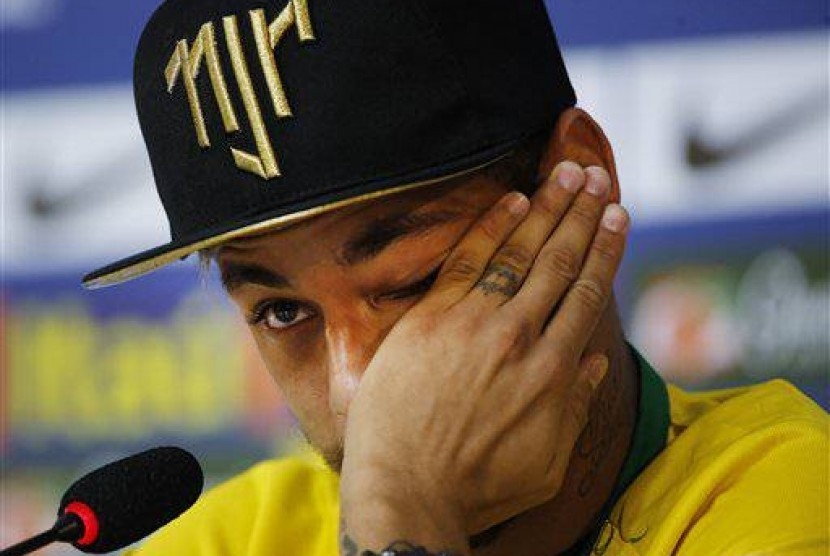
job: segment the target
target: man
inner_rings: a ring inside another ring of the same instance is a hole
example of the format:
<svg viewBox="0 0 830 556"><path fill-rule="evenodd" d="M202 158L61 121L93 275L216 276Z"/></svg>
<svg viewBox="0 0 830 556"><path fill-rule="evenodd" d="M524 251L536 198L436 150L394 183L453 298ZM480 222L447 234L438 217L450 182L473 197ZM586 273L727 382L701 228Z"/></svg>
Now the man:
<svg viewBox="0 0 830 556"><path fill-rule="evenodd" d="M330 470L301 458L263 464L209 493L200 504L136 551L143 555L413 554L494 555L608 554L691 555L819 554L827 548L827 417L821 410L782 381L730 391L690 395L665 384L624 338L610 291L628 230L610 147L598 124L578 108L542 3L487 0L290 0L168 0L151 19L137 51L135 82L139 117L173 236L171 243L111 265L84 279L92 287L116 283L196 252L217 263L226 289L247 320L267 367Z"/></svg>

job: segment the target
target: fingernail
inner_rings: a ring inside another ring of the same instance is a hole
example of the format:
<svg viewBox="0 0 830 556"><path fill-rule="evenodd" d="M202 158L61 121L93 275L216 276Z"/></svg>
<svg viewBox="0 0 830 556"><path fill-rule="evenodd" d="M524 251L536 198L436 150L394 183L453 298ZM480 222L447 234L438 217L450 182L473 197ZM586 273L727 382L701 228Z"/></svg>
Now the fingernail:
<svg viewBox="0 0 830 556"><path fill-rule="evenodd" d="M529 205L529 201L527 197L520 192L511 192L507 197L507 208L509 212L515 215L521 215L526 211Z"/></svg>
<svg viewBox="0 0 830 556"><path fill-rule="evenodd" d="M607 357L603 356L597 356L588 369L588 379L593 389L596 389L600 384L606 375L609 365Z"/></svg>
<svg viewBox="0 0 830 556"><path fill-rule="evenodd" d="M580 166L572 162L567 161L560 164L556 173L556 183L571 193L576 193L580 188L582 184L582 170Z"/></svg>
<svg viewBox="0 0 830 556"><path fill-rule="evenodd" d="M590 167L585 170L587 177L586 190L591 194L598 197L605 197L610 190L610 180L608 175L602 168L596 167Z"/></svg>
<svg viewBox="0 0 830 556"><path fill-rule="evenodd" d="M602 226L612 232L619 233L625 231L628 225L628 216L625 210L619 205L613 204L606 207L602 219Z"/></svg>

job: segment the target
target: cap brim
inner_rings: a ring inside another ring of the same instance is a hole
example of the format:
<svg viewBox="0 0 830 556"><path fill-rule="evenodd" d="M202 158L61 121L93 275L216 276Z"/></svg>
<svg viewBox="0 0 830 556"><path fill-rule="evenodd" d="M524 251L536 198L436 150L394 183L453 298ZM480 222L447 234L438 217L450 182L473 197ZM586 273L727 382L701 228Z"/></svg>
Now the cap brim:
<svg viewBox="0 0 830 556"><path fill-rule="evenodd" d="M442 182L469 174L495 163L511 153L519 141L514 140L446 164L423 171L363 184L323 198L315 198L238 222L223 229L214 230L194 237L172 242L137 254L108 265L86 275L83 279L83 287L90 289L95 289L122 283L151 272L199 251L216 247L228 241L242 237L280 230L308 219L342 208Z"/></svg>

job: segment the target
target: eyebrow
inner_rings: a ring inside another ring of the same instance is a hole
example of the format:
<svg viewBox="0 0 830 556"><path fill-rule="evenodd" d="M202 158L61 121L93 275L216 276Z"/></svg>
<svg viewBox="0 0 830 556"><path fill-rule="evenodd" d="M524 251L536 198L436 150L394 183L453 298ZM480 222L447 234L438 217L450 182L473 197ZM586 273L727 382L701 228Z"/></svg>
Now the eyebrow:
<svg viewBox="0 0 830 556"><path fill-rule="evenodd" d="M290 283L288 279L281 275L259 265L228 262L220 265L221 271L221 281L224 288L229 294L245 284L256 284L272 288L285 288L290 287Z"/></svg>
<svg viewBox="0 0 830 556"><path fill-rule="evenodd" d="M365 262L377 256L384 250L396 242L411 236L425 233L441 225L453 221L462 214L455 211L433 211L426 213L407 213L392 215L375 220L362 229L356 236L345 244L340 257L342 264L350 266ZM291 288L291 282L282 275L260 265L247 263L224 262L219 264L222 285L229 294L247 284L253 284L273 288Z"/></svg>
<svg viewBox="0 0 830 556"><path fill-rule="evenodd" d="M384 250L393 244L406 238L425 233L441 225L452 221L461 216L459 212L443 210L424 213L407 213L392 215L378 219L370 223L353 238L344 245L341 256L342 261L347 265L354 265L365 262L377 256Z"/></svg>

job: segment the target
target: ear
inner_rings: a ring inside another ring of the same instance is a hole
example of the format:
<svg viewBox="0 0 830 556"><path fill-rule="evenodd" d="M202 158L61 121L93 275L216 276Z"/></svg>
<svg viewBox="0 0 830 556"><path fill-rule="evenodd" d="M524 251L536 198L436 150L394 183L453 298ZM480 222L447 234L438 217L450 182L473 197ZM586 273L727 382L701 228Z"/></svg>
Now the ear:
<svg viewBox="0 0 830 556"><path fill-rule="evenodd" d="M544 181L561 161L570 160L584 167L593 166L601 166L608 171L612 179L613 186L611 200L616 203L620 202L620 189L615 161L611 145L601 128L591 116L583 110L578 108L569 108L561 114L553 131L543 154L539 169L539 179Z"/></svg>

